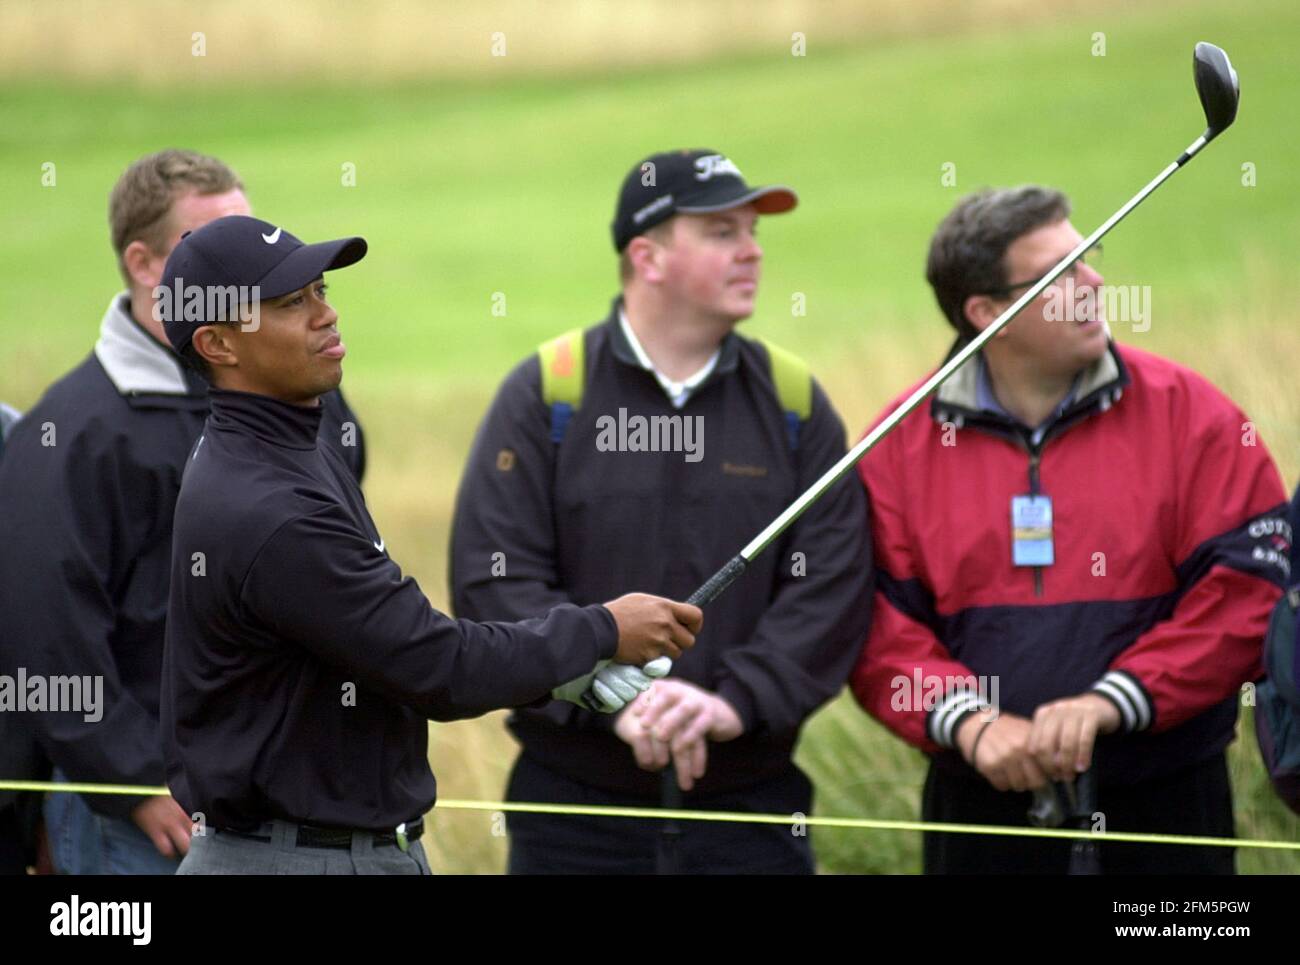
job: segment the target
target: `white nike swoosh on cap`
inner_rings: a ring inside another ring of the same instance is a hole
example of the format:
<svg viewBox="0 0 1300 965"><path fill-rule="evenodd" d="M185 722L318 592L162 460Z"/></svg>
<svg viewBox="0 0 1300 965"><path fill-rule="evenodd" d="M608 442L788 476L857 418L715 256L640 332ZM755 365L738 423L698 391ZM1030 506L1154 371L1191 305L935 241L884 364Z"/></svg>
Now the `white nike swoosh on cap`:
<svg viewBox="0 0 1300 965"><path fill-rule="evenodd" d="M277 227L270 235L262 234L262 238L266 244L273 245L278 242L281 234L281 228Z"/></svg>

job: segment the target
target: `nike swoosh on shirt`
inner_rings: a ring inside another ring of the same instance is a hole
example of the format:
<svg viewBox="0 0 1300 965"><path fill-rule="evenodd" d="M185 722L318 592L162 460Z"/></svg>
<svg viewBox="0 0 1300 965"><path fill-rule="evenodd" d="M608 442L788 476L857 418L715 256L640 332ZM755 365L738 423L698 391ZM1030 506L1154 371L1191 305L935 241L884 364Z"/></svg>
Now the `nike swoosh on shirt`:
<svg viewBox="0 0 1300 965"><path fill-rule="evenodd" d="M385 541L382 537L381 540L377 542L372 541L372 544L378 551L383 552L385 547Z"/></svg>
<svg viewBox="0 0 1300 965"><path fill-rule="evenodd" d="M269 245L273 245L278 242L281 235L282 228L278 227L270 235L262 234L262 239Z"/></svg>

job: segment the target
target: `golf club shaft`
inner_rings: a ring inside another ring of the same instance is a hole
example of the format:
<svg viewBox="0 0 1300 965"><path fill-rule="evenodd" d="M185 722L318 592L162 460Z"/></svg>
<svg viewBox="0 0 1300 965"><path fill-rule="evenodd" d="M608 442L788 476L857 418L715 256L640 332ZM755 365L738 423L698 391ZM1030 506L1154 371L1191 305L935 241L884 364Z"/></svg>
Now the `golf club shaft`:
<svg viewBox="0 0 1300 965"><path fill-rule="evenodd" d="M657 845L656 874L663 875L675 875L680 873L680 859L679 850L681 831L678 821L672 817L663 820ZM683 806L683 794L678 783L677 770L671 762L660 774L660 807L666 810L680 810Z"/></svg>

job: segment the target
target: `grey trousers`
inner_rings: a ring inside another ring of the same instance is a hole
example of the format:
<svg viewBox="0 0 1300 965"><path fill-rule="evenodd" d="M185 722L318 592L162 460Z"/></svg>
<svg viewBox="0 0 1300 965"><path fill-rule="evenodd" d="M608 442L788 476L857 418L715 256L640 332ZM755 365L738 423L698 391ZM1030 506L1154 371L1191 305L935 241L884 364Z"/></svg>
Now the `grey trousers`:
<svg viewBox="0 0 1300 965"><path fill-rule="evenodd" d="M202 835L192 836L190 850L176 873L183 875L214 874L256 875L267 874L292 875L330 875L385 874L430 875L431 871L420 842L413 842L405 853L393 844L376 846L370 832L354 832L350 848L299 847L296 843L296 827L293 823L277 820L268 823L263 832L269 831L271 841L262 841L210 828Z"/></svg>

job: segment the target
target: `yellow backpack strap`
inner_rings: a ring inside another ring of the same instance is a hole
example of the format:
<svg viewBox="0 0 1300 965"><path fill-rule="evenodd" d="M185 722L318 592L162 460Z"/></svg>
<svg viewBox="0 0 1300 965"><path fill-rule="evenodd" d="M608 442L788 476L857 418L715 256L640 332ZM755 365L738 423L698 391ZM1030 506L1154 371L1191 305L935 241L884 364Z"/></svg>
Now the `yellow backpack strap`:
<svg viewBox="0 0 1300 965"><path fill-rule="evenodd" d="M581 405L585 375L583 329L571 330L544 343L538 348L541 376L542 401L551 409L551 440L558 444L563 440L569 419Z"/></svg>
<svg viewBox="0 0 1300 965"><path fill-rule="evenodd" d="M760 340L767 350L771 374L781 408L785 416L791 450L797 450L801 425L810 417L812 406L812 383L810 370L802 359L761 336Z"/></svg>

